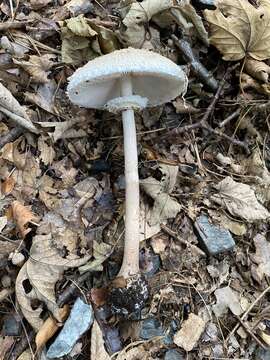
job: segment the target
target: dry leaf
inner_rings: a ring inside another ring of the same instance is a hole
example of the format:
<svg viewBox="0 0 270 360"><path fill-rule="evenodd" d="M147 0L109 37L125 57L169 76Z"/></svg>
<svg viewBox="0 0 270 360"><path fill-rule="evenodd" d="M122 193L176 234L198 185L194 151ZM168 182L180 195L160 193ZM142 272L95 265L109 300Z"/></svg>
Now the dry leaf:
<svg viewBox="0 0 270 360"><path fill-rule="evenodd" d="M128 12L122 22L124 26L120 29L119 36L120 41L124 43L126 46L130 46L138 48L142 47L142 46L146 39L146 30L144 24L150 21L153 16L159 13L169 9L173 6L173 0L145 0L139 3L137 2L133 2Z"/></svg>
<svg viewBox="0 0 270 360"><path fill-rule="evenodd" d="M21 236L24 238L31 230L30 228L27 228L27 224L31 221L33 221L37 220L36 216L34 215L30 209L30 207L27 207L22 204L18 201L14 201L11 206L12 207L12 211L13 217L16 222L18 230Z"/></svg>
<svg viewBox="0 0 270 360"><path fill-rule="evenodd" d="M30 75L33 82L42 84L48 82L48 77L49 71L54 63L54 62L51 60L55 58L55 55L49 54L39 56L35 55L30 55L28 61L19 61L15 59L13 60L15 64L19 65L20 66Z"/></svg>
<svg viewBox="0 0 270 360"><path fill-rule="evenodd" d="M38 133L38 131L31 122L25 110L14 97L11 92L0 83L0 111L7 115L8 117L18 124L35 133ZM13 114L18 116L20 118L14 118Z"/></svg>
<svg viewBox="0 0 270 360"><path fill-rule="evenodd" d="M0 216L0 234L6 225L7 223L7 217L6 216L2 216L1 218Z"/></svg>
<svg viewBox="0 0 270 360"><path fill-rule="evenodd" d="M81 257L77 255L77 247L83 235L78 229L71 228L66 228L67 224L58 216L52 213L47 213L40 225L37 231L37 235L33 238L30 253L30 257L20 270L16 280L16 294L18 303L25 317L37 332L41 327L44 321L39 317L42 311L42 305L33 309L30 303L35 299L45 302L48 309L57 320L61 321L59 314L59 308L56 302L55 293L55 288L56 282L62 278L63 272L69 268L79 267L89 261L90 255L87 254ZM77 246L70 247L66 247L65 241L67 242L66 235L69 231L68 241L72 240ZM27 279L31 287L31 291L28 291L24 286ZM66 248L67 251L62 252Z"/></svg>
<svg viewBox="0 0 270 360"><path fill-rule="evenodd" d="M265 63L263 61L259 61L252 59L248 58L245 62L244 70L250 75L254 78L261 81L266 82L264 83L268 82L269 75L270 71L270 66L269 66Z"/></svg>
<svg viewBox="0 0 270 360"><path fill-rule="evenodd" d="M261 282L264 276L264 275L269 276L270 276L270 244L263 235L259 234L257 234L253 239L256 250L256 254L252 255L251 257L252 261L256 263L259 266L252 266L252 276L259 282Z"/></svg>
<svg viewBox="0 0 270 360"><path fill-rule="evenodd" d="M13 344L14 342L14 338L10 336L3 336L5 337L0 336L0 360L4 360L6 354L9 350Z"/></svg>
<svg viewBox="0 0 270 360"><path fill-rule="evenodd" d="M25 99L26 101L36 105L48 112L54 114L58 114L54 103L55 99L55 95L57 90L57 85L55 81L51 80L41 85L33 84L32 87L33 87L35 91L33 92L25 92Z"/></svg>
<svg viewBox="0 0 270 360"><path fill-rule="evenodd" d="M213 11L209 10L205 10L205 16L210 25L210 42L217 47L219 51L223 54L223 59L229 61L236 61L248 56L258 60L264 60L270 58L270 8L268 0L261 0L259 7L252 6L247 0L219 0L216 5L217 9Z"/></svg>
<svg viewBox="0 0 270 360"><path fill-rule="evenodd" d="M7 178L1 185L1 190L4 195L6 195L10 193L13 189L15 185L15 181L13 177L12 178L11 176Z"/></svg>
<svg viewBox="0 0 270 360"><path fill-rule="evenodd" d="M49 339L53 337L54 334L58 331L61 324L57 320L52 317L48 317L36 335L35 339L36 347L36 351L38 351L46 344ZM64 308L59 309L59 316L60 320L65 321L69 314L69 307L67 304L62 307Z"/></svg>
<svg viewBox="0 0 270 360"><path fill-rule="evenodd" d="M103 335L98 324L96 320L95 320L92 327L91 334L91 355L90 359L93 360L107 360L111 359L111 358L106 351L104 345Z"/></svg>
<svg viewBox="0 0 270 360"><path fill-rule="evenodd" d="M99 55L96 48L95 51L91 46L93 38L95 38L97 34L95 30L93 30L87 21L88 20L81 15L80 16L73 18L68 19L61 24L61 28L62 46L61 48L62 60L64 63L73 64L77 65L85 61L89 61L93 59Z"/></svg>
<svg viewBox="0 0 270 360"><path fill-rule="evenodd" d="M40 152L40 158L45 165L51 164L53 161L56 154L54 149L52 145L51 146L47 145L44 138L41 135L38 140L38 148Z"/></svg>
<svg viewBox="0 0 270 360"><path fill-rule="evenodd" d="M217 317L220 317L226 313L228 308L229 308L234 315L238 315L238 316L242 314L244 310L242 308L239 301L239 297L237 293L234 291L228 286L215 290L215 295L217 300L216 304L212 306L214 312Z"/></svg>
<svg viewBox="0 0 270 360"><path fill-rule="evenodd" d="M151 214L147 217L150 225L154 225L159 224L168 219L175 217L177 213L181 210L181 205L169 195L173 189L175 185L178 172L178 166L167 165L162 163L159 168L162 174L161 180L159 181L152 177L149 177L141 181L140 183L144 191L154 200L154 204L151 210Z"/></svg>
<svg viewBox="0 0 270 360"><path fill-rule="evenodd" d="M52 0L30 0L30 4L32 9L35 10L37 10L41 9L46 6L52 2Z"/></svg>
<svg viewBox="0 0 270 360"><path fill-rule="evenodd" d="M239 217L248 221L249 222L253 222L259 220L265 220L269 218L270 214L266 208L260 203L256 197L254 190L250 186L246 184L235 182L231 177L227 177L214 187L220 192L212 196L211 195L211 199L228 211L234 216Z"/></svg>

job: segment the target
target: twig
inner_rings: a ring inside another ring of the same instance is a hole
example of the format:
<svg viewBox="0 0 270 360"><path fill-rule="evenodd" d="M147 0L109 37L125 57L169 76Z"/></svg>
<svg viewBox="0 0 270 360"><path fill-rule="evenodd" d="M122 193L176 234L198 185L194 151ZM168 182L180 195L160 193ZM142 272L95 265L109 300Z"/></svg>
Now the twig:
<svg viewBox="0 0 270 360"><path fill-rule="evenodd" d="M6 355L5 360L17 360L19 357L28 346L29 348L29 343L33 340L35 336L35 332L33 330L29 331L28 331L27 335L29 336L22 337L20 341L16 343L15 347L13 348L12 353L9 357L7 356Z"/></svg>
<svg viewBox="0 0 270 360"><path fill-rule="evenodd" d="M265 295L269 290L270 292L270 286L268 286L249 307L241 317L241 321L243 321L253 308ZM239 325L238 323L229 334L226 339L226 341L227 343L230 338L235 332L238 329Z"/></svg>
<svg viewBox="0 0 270 360"><path fill-rule="evenodd" d="M19 29L23 28L28 24L32 23L35 20L29 20L25 21L10 21L4 22L0 24L0 32L5 31L13 29Z"/></svg>
<svg viewBox="0 0 270 360"><path fill-rule="evenodd" d="M218 125L219 128L221 128L228 124L229 122L239 116L241 112L241 109L238 109L235 111L226 118L220 123Z"/></svg>
<svg viewBox="0 0 270 360"><path fill-rule="evenodd" d="M200 248L195 245L191 244L187 241L183 239L176 233L168 227L166 225L162 224L161 225L161 229L166 233L181 243L189 247L195 251L199 255L205 257L206 255Z"/></svg>
<svg viewBox="0 0 270 360"><path fill-rule="evenodd" d="M256 341L258 345L262 347L262 348L266 350L269 348L265 346L255 335L245 322L243 320L242 321L240 317L236 315L236 317L240 323L244 328L249 335Z"/></svg>
<svg viewBox="0 0 270 360"><path fill-rule="evenodd" d="M162 137L164 138L171 135L178 135L185 132L198 128L204 129L211 133L212 133L220 137L222 137L229 141L231 144L243 147L247 153L251 153L250 152L247 145L243 142L235 139L234 138L229 136L218 130L211 127L208 122L208 119L213 111L222 91L225 85L225 82L226 76L231 70L231 68L228 68L222 80L220 81L219 86L216 92L214 97L206 110L202 119L195 123L181 127L176 128L170 131L165 135Z"/></svg>
<svg viewBox="0 0 270 360"><path fill-rule="evenodd" d="M0 149L4 147L7 143L10 143L16 140L19 136L23 134L23 129L20 127L16 127L12 129L4 135L0 137Z"/></svg>
<svg viewBox="0 0 270 360"><path fill-rule="evenodd" d="M191 47L191 46L187 40L177 38L174 34L171 37L173 41L176 46L181 52L184 58L188 64L190 64L193 71L203 83L209 87L212 91L217 91L218 87L218 83L214 77L195 56Z"/></svg>
<svg viewBox="0 0 270 360"><path fill-rule="evenodd" d="M60 307L61 307L69 301L78 290L78 285L82 284L88 277L89 279L90 274L91 273L87 272L82 275L81 275L77 278L76 282L72 282L72 284L65 289L59 297L57 301L57 305Z"/></svg>
<svg viewBox="0 0 270 360"><path fill-rule="evenodd" d="M6 115L18 125L36 134L40 133L39 132L37 128L28 120L12 112L1 106L0 107L0 111L2 112Z"/></svg>

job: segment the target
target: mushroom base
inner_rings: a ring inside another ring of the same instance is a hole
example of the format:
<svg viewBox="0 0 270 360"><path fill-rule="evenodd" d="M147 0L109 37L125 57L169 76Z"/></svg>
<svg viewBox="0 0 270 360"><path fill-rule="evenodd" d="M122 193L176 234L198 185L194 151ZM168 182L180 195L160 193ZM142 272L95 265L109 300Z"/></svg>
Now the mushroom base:
<svg viewBox="0 0 270 360"><path fill-rule="evenodd" d="M133 315L138 316L145 305L145 303L149 296L149 290L147 282L145 277L141 274L135 274L126 279L122 277L117 278L113 281L109 300L111 307L113 313L125 317L129 317Z"/></svg>

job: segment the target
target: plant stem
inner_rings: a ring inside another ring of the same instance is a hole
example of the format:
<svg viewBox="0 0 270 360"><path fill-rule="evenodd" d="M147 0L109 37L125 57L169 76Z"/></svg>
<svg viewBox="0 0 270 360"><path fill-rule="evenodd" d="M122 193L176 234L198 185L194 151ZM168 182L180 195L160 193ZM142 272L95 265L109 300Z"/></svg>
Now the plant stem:
<svg viewBox="0 0 270 360"><path fill-rule="evenodd" d="M134 115L134 111L130 109L122 111L122 116L124 139L125 171L125 238L123 262L118 276L122 276L126 278L134 274L138 273L139 269L139 187L138 164L136 129ZM132 81L130 76L126 76L121 81L121 96L128 96L132 95Z"/></svg>

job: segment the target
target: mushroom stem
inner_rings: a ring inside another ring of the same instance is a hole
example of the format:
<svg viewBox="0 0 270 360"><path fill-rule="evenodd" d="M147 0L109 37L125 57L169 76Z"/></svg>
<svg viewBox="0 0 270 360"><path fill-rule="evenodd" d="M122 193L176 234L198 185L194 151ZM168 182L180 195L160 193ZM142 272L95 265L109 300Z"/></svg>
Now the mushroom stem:
<svg viewBox="0 0 270 360"><path fill-rule="evenodd" d="M136 129L134 115L134 111L130 109L122 111L122 116L124 139L125 172L125 234L124 253L122 265L118 276L122 276L126 278L139 272L139 187L138 164ZM129 96L133 94L132 87L132 80L130 76L125 76L121 81L121 96Z"/></svg>

